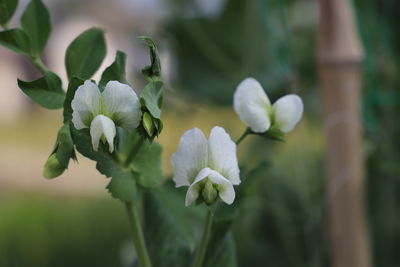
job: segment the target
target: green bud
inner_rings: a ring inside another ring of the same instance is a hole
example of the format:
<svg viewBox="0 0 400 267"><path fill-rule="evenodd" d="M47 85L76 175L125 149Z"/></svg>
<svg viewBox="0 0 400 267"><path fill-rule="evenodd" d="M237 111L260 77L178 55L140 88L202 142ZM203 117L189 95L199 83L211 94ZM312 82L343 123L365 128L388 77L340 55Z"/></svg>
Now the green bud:
<svg viewBox="0 0 400 267"><path fill-rule="evenodd" d="M44 166L43 172L43 176L47 179L50 179L55 178L62 174L63 173L65 169L60 163L55 153L49 157Z"/></svg>
<svg viewBox="0 0 400 267"><path fill-rule="evenodd" d="M207 205L210 205L216 202L218 196L218 192L214 187L212 182L208 179L207 180L202 190L202 195L203 199Z"/></svg>
<svg viewBox="0 0 400 267"><path fill-rule="evenodd" d="M153 124L153 119L149 112L145 112L143 115L143 119L142 122L143 126L149 137L153 137L153 136L155 129L154 122Z"/></svg>

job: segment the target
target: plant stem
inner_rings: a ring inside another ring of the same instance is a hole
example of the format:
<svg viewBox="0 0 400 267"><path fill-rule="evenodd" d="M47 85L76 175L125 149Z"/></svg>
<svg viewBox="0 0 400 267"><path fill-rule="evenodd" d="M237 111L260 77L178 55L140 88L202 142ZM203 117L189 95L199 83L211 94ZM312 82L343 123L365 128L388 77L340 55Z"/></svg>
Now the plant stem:
<svg viewBox="0 0 400 267"><path fill-rule="evenodd" d="M202 267L203 263L210 237L211 233L211 229L213 216L212 212L209 209L208 211L204 227L202 240L200 246L197 251L195 257L193 265L193 267Z"/></svg>
<svg viewBox="0 0 400 267"><path fill-rule="evenodd" d="M133 239L138 258L139 264L140 267L152 267L151 263L146 246L143 232L141 227L140 222L138 211L136 206L129 202L126 202L126 208L128 216L131 226L133 234Z"/></svg>
<svg viewBox="0 0 400 267"><path fill-rule="evenodd" d="M39 69L42 74L44 74L48 72L50 72L50 71L44 64L39 56L33 56L35 57L31 57L31 60L34 65Z"/></svg>
<svg viewBox="0 0 400 267"><path fill-rule="evenodd" d="M142 146L145 140L145 138L141 137L140 138L137 142L133 148L129 153L125 161L124 162L123 167L127 167L132 161Z"/></svg>
<svg viewBox="0 0 400 267"><path fill-rule="evenodd" d="M251 133L251 130L248 128L246 128L246 130L244 132L235 143L237 144L235 145L239 145L244 139L247 135Z"/></svg>

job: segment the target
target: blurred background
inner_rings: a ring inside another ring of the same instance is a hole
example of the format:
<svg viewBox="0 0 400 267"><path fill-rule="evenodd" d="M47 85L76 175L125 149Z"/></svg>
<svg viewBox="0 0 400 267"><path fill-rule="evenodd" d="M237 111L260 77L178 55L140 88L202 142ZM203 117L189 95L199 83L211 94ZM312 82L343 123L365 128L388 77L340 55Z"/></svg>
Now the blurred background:
<svg viewBox="0 0 400 267"><path fill-rule="evenodd" d="M327 144L332 144L326 134L327 98L323 96L324 75L318 76L325 61L319 57L318 35L320 11L316 0L168 0L43 0L51 14L52 32L43 60L49 68L61 76L66 87L67 79L63 62L66 48L79 33L93 26L106 29L107 57L94 79L99 79L102 70L111 63L117 50L126 51L128 80L138 92L145 83L139 72L149 61L147 48L135 37L148 34L158 42L164 78L168 85L163 113L164 129L159 141L164 146L163 169L166 177L171 177L170 155L175 151L180 137L186 130L197 127L207 134L214 125L224 126L234 139L238 138L245 128L232 109L233 93L238 83L250 75L260 81L272 101L287 93L295 93L301 96L305 104L305 115L294 132L288 134L286 143L277 143L253 136L247 138L239 148L239 158L242 169L242 180L252 181L242 190L246 197L239 205L240 215L233 226L238 266L267 266L300 267L335 266L335 245L347 245L333 242L331 204L342 195L328 194L330 177L326 162L332 159ZM61 111L45 110L31 102L17 87L16 79L31 80L40 76L27 60L0 46L0 75L2 96L0 100L0 266L128 266L134 257L124 206L110 197L104 188L109 180L96 172L94 163L79 155L77 164L72 163L67 171L57 179L47 181L42 176L42 167L52 149L58 129L62 124ZM359 82L362 135L355 147L364 163L359 190L365 195L359 198L361 213L361 231L367 252L364 256L371 265L382 267L400 266L400 134L400 94L398 90L400 65L400 2L395 0L356 0L348 2L355 24L355 32L363 50L362 61L353 63L360 68ZM22 0L10 26L16 26L28 1ZM343 212L344 217L353 215Z"/></svg>

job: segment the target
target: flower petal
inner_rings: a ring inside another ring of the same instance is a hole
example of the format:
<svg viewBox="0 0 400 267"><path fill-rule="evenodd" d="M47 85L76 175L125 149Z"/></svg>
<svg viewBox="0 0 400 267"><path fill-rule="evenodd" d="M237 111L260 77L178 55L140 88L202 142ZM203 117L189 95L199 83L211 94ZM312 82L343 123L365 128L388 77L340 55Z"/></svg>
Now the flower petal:
<svg viewBox="0 0 400 267"><path fill-rule="evenodd" d="M176 184L176 187L185 186L189 186L194 180L199 171L205 167L206 167L208 160L208 144L206 139L202 131L197 128L194 128L184 133L180 139L178 150L173 154L171 158L171 162L175 172L173 179Z"/></svg>
<svg viewBox="0 0 400 267"><path fill-rule="evenodd" d="M200 194L200 190L202 189L202 185L200 182L204 179L208 177L208 175L213 171L209 168L204 168L199 172L193 182L189 187L186 196L185 201L185 205L188 206L192 203L198 198Z"/></svg>
<svg viewBox="0 0 400 267"><path fill-rule="evenodd" d="M232 204L235 198L235 192L233 186L233 184L219 173L215 171L211 171L209 175L208 176L212 183L217 185L218 194L222 201L229 205Z"/></svg>
<svg viewBox="0 0 400 267"><path fill-rule="evenodd" d="M114 149L114 143L113 145L114 138L116 134L116 128L114 122L109 118L103 115L99 115L95 117L91 123L90 128L90 133L92 140L93 149L96 151L98 150L99 142L102 136L104 135L109 145L109 149L110 153L112 153Z"/></svg>
<svg viewBox="0 0 400 267"><path fill-rule="evenodd" d="M90 81L91 80L86 80L83 85L79 86L75 93L74 97L71 103L71 106L73 110L72 119L73 125L74 123L75 128L80 129L89 127L92 119L100 112L100 92L96 84Z"/></svg>
<svg viewBox="0 0 400 267"><path fill-rule="evenodd" d="M291 95L287 95L280 98L274 103L273 107L275 115L275 122L280 130L286 133L291 131L299 121L301 119L303 112L303 103L300 97L296 95L292 94Z"/></svg>
<svg viewBox="0 0 400 267"><path fill-rule="evenodd" d="M235 92L234 97L234 108L236 112L239 116L242 122L249 126L254 132L258 133L267 131L269 129L270 125L269 109L271 108L270 102L267 96L259 82L253 78L247 78L240 83Z"/></svg>
<svg viewBox="0 0 400 267"><path fill-rule="evenodd" d="M135 92L129 85L123 84L117 81L109 81L106 86L102 94L104 107L104 114L111 117L115 121L116 125L120 126L128 130L132 130L138 127L142 116L141 107L139 100Z"/></svg>
<svg viewBox="0 0 400 267"><path fill-rule="evenodd" d="M236 185L240 184L239 170L236 153L236 144L232 141L230 137L222 127L215 126L211 131L210 136L208 141L209 147L209 167L221 173L225 177L233 184Z"/></svg>
<svg viewBox="0 0 400 267"><path fill-rule="evenodd" d="M203 183L200 182L207 178L210 179L213 184L217 185L218 195L224 202L228 204L232 204L234 200L235 196L235 192L232 183L228 179L224 178L221 174L216 171L209 168L203 168L198 174L193 182L190 186L187 192L185 201L185 205L188 206L194 202L199 196L202 189Z"/></svg>

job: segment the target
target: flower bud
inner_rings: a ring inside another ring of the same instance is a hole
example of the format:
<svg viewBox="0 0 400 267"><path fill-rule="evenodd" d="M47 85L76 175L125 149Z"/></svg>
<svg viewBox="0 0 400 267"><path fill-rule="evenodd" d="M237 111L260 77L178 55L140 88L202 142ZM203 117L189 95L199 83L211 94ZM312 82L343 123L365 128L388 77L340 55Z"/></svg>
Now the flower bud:
<svg viewBox="0 0 400 267"><path fill-rule="evenodd" d="M63 173L65 169L60 163L55 153L49 157L44 166L43 172L43 176L48 179L51 179L57 177Z"/></svg>

